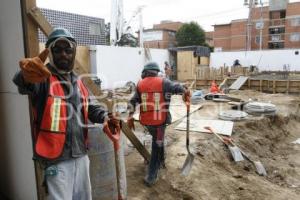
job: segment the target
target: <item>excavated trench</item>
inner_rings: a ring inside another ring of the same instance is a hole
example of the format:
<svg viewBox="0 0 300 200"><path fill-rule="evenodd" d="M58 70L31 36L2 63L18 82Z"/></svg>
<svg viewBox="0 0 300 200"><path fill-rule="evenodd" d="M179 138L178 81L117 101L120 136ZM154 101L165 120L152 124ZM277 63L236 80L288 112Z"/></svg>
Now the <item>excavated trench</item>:
<svg viewBox="0 0 300 200"><path fill-rule="evenodd" d="M282 94L275 104L279 105L281 112L273 116L266 116L254 117L244 121L235 122L232 136L235 142L238 146L255 160L262 162L267 171L268 175L264 177L257 174L254 165L246 160L239 162L234 162L227 148L214 135L199 133L190 133L193 141L192 148L196 155L192 170L188 177L181 177L180 170L186 157L185 142L185 132L174 130L175 125L171 125L167 130L167 139L169 142L167 149L167 169L161 169L160 178L156 185L150 188L143 185L143 179L146 168L140 156L134 151L126 157L128 189L128 199L183 199L187 200L228 199L273 199L277 200L282 199L296 200L300 199L300 145L291 143L300 137L300 123L299 98L295 101L294 97L287 99Z"/></svg>

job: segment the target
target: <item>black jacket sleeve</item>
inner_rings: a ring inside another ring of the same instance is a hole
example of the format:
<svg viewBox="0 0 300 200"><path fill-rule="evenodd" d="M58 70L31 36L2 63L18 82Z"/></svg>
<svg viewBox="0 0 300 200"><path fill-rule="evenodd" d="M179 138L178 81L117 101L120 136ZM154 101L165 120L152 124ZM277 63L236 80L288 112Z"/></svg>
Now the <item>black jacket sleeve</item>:
<svg viewBox="0 0 300 200"><path fill-rule="evenodd" d="M183 94L185 91L184 87L179 83L173 82L167 79L164 79L163 82L163 90L165 94L169 93L170 95L179 94Z"/></svg>
<svg viewBox="0 0 300 200"><path fill-rule="evenodd" d="M40 87L41 84L38 84L26 83L24 79L21 71L20 71L16 73L13 79L13 81L18 88L19 93L25 95L31 95L35 96L39 93Z"/></svg>
<svg viewBox="0 0 300 200"><path fill-rule="evenodd" d="M89 105L88 110L88 117L91 122L96 123L103 123L105 118L106 115L107 117L107 112L102 108L100 107L102 106L96 105Z"/></svg>
<svg viewBox="0 0 300 200"><path fill-rule="evenodd" d="M136 91L133 96L130 100L128 104L128 109L130 113L134 113L135 111L136 106L140 104L141 102L140 94L139 93L137 89L136 90Z"/></svg>

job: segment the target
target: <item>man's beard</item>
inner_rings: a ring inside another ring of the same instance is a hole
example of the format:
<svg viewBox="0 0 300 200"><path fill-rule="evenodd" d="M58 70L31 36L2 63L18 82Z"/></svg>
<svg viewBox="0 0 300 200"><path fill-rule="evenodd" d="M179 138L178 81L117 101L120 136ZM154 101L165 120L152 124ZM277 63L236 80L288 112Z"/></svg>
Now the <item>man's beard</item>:
<svg viewBox="0 0 300 200"><path fill-rule="evenodd" d="M74 67L73 62L72 62L68 60L55 60L54 63L57 69L61 71L68 72L72 71Z"/></svg>

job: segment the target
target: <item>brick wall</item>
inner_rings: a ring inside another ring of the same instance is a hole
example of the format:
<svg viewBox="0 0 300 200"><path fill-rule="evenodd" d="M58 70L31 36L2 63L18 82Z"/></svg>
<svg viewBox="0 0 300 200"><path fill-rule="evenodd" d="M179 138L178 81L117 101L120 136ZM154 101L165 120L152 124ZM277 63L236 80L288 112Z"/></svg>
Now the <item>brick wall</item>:
<svg viewBox="0 0 300 200"><path fill-rule="evenodd" d="M163 22L159 24L154 24L153 27L153 29L167 29L175 31L179 31L177 30L184 24L181 22Z"/></svg>
<svg viewBox="0 0 300 200"><path fill-rule="evenodd" d="M223 51L230 50L231 48L231 24L226 24L222 25L215 25L214 28L214 47L217 48L221 47Z"/></svg>

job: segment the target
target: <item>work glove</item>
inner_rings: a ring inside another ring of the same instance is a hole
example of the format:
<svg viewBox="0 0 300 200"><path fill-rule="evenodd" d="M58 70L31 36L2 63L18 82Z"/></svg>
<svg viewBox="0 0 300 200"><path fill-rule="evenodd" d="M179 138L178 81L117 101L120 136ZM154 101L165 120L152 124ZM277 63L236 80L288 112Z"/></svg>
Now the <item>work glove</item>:
<svg viewBox="0 0 300 200"><path fill-rule="evenodd" d="M189 89L185 89L185 90L182 96L183 101L187 104L190 103L191 93Z"/></svg>
<svg viewBox="0 0 300 200"><path fill-rule="evenodd" d="M107 122L110 129L113 134L120 130L120 118L119 120L118 116L116 116L111 113L108 114L108 118Z"/></svg>
<svg viewBox="0 0 300 200"><path fill-rule="evenodd" d="M51 73L44 64L45 60L46 60L49 53L49 51L48 49L44 49L37 57L30 58L26 58L22 59L19 63L19 65L21 69L23 77L25 81L25 82L34 83L38 83L43 82L47 80L51 74Z"/></svg>
<svg viewBox="0 0 300 200"><path fill-rule="evenodd" d="M128 118L127 119L127 125L131 130L135 130L134 120L133 115L130 114Z"/></svg>

